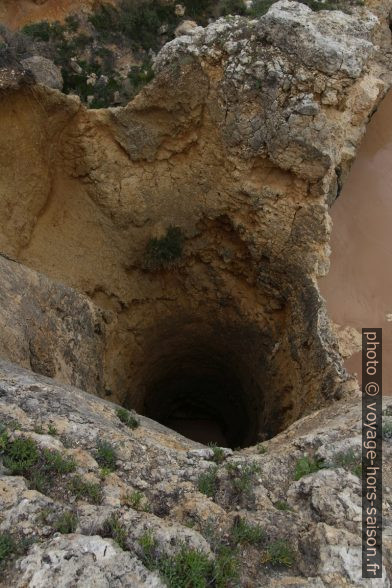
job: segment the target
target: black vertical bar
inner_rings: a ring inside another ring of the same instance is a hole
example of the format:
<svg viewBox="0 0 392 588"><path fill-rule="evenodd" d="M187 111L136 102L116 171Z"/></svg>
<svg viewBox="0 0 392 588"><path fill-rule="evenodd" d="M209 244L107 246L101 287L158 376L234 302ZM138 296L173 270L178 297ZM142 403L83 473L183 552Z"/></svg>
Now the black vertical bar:
<svg viewBox="0 0 392 588"><path fill-rule="evenodd" d="M362 333L362 578L382 578L382 329L363 328Z"/></svg>

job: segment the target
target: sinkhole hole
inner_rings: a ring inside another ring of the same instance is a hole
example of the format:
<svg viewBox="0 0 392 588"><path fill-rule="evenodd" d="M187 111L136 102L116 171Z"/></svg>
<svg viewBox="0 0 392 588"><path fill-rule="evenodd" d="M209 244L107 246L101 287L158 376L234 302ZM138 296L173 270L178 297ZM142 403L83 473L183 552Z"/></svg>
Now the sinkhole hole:
<svg viewBox="0 0 392 588"><path fill-rule="evenodd" d="M252 341L252 336L237 329L212 329L206 334L199 325L191 329L182 328L171 336L159 336L159 343L149 348L148 360L142 376L143 402L140 409L143 414L193 440L205 444L212 443L232 448L245 447L276 434L276 423L263 422L265 395L262 384L267 385L264 341Z"/></svg>

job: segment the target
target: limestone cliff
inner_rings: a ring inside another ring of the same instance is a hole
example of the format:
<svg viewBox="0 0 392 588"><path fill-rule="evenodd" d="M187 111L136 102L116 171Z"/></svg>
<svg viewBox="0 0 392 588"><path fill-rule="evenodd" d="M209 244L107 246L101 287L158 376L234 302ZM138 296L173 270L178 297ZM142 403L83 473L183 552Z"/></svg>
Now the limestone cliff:
<svg viewBox="0 0 392 588"><path fill-rule="evenodd" d="M16 305L5 288L3 321L15 311L15 339L22 324L28 329L33 314L34 353L0 339L7 359L88 390L170 426L183 418L212 416L219 422L225 445L238 449L269 438L268 454L262 458L254 448L220 454L230 467L208 472L216 490L209 492L216 502L204 498L194 489L214 451L191 452L192 443L146 421L132 433L120 428L113 405L2 363L5 455L18 437L32 434L32 412L39 410L44 432L51 426L66 437L54 440L41 432L33 433L34 444L75 455L79 475L99 485L99 474L105 479L104 507L85 505L72 480L77 534L67 538L54 536L53 515L29 552L10 567L9 577L16 585L55 586L58 572L71 587L77 574L85 574L82 585L161 585L161 580L145 568L159 569L177 550L160 546L174 536L177 547L185 544L205 553L211 581L211 562L222 549L204 527L209 519L227 534L223 547L231 547L238 520L269 521L263 562L258 549L240 552L242 586L362 586L354 564L359 558L359 483L350 472L338 468L340 453L359 452L356 382L346 373L316 280L328 271L330 224L328 209L338 195L369 120L390 85L390 1L354 8L351 15L338 11L312 12L306 5L281 0L257 21L239 17L223 19L166 44L154 61L155 77L127 107L87 111L79 99L35 83L34 76L20 65L0 70L0 252L29 267L11 270L4 260L9 291L27 281L32 303ZM72 495L38 485L28 491L22 478L4 477L7 497L3 530L11 529L21 508L60 511ZM93 456L100 438L114 442L121 465L119 474L100 473ZM303 452L332 466L294 484L293 472ZM295 578L271 565L275 541L289 541L287 557ZM120 496L146 490L154 514L137 514L134 503ZM244 470L252 491L245 501L232 495ZM39 330L49 331L56 351L49 353L40 341ZM29 448L45 472L48 458L33 445ZM184 526L188 508L191 520L204 520L191 531ZM337 492L347 487L347 504L338 506ZM279 501L290 505L283 514L273 505ZM37 309L47 307L48 317L37 319ZM323 413L292 423L324 406ZM113 536L126 553L101 536ZM321 488L335 498L329 506ZM386 564L390 570L390 545L386 546ZM346 565L340 546L352 558ZM73 358L66 356L75 338ZM339 421L338 410L348 413ZM24 468L16 471L29 478Z"/></svg>

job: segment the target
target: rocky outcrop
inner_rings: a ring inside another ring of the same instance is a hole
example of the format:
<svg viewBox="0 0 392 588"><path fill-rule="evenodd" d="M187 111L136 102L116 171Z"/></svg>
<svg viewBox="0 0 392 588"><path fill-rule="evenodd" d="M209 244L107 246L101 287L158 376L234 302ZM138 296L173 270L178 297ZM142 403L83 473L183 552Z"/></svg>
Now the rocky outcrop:
<svg viewBox="0 0 392 588"><path fill-rule="evenodd" d="M32 56L21 61L21 64L24 68L32 73L37 84L41 84L54 89L62 90L63 86L63 81L60 69L50 60L40 56Z"/></svg>
<svg viewBox="0 0 392 588"><path fill-rule="evenodd" d="M206 449L141 416L139 428L130 429L118 418L118 406L2 361L0 365L0 410L3 429L1 451L4 458L15 440L31 439L38 451L35 468L22 467L22 477L3 467L0 478L0 534L14 537L18 544L3 570L3 585L45 587L81 585L114 586L164 586L169 573L175 574L176 553L191 554L205 561L200 586L208 585L209 565L222 566L222 552L226 555L222 586L299 586L327 588L371 586L360 577L361 498L360 481L356 474L361 452L360 427L361 403L357 393L297 422L269 442L241 451L217 453ZM392 496L391 441L384 443L384 575L382 580L372 580L372 586L389 587L392 568ZM45 451L52 455L60 452L63 460L72 460L74 467L60 468L42 481L33 472L46 471L42 461ZM305 457L323 468L298 478L298 462ZM106 441L116 457L105 470L99 448ZM280 560L270 559L276 545L280 546ZM392 401L388 399L385 413L392 414ZM182 580L187 569L184 563Z"/></svg>
<svg viewBox="0 0 392 588"><path fill-rule="evenodd" d="M79 387L87 391L100 395L104 394L103 375L103 365L106 322L110 322L110 314L102 312L86 297L63 285L56 283L42 275L0 255L0 272L1 278L0 301L0 357L13 361L36 372Z"/></svg>
<svg viewBox="0 0 392 588"><path fill-rule="evenodd" d="M127 107L87 112L77 99L40 86L5 92L1 96L2 187L0 244L3 251L30 266L87 294L99 306L115 313L118 323L107 334L105 388L113 399L166 423L189 413L188 399L200 415L218 415L225 431L239 429L226 444L242 446L277 433L300 416L344 394L350 387L317 285L317 278L328 271L330 223L327 207L334 201L371 115L390 84L385 66L387 5L376 16L365 8L358 8L355 16L332 10L315 13L303 5L285 0L275 4L260 21L237 17L220 20L166 44L155 62L155 79ZM182 246L175 264L165 267L144 262L151 243L170 248L169 227L178 227ZM196 374L202 394L191 391Z"/></svg>

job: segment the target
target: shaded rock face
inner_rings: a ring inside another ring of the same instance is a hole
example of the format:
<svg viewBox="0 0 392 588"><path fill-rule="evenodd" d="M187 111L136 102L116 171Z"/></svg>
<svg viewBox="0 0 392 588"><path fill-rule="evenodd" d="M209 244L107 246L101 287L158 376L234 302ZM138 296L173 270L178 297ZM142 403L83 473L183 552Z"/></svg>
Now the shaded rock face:
<svg viewBox="0 0 392 588"><path fill-rule="evenodd" d="M44 276L19 264L0 256L0 272L1 278L0 301L0 357L12 360L33 371L79 387L89 392L103 395L103 358L105 343L104 334L109 315L94 306L89 299L70 288L53 282Z"/></svg>
<svg viewBox="0 0 392 588"><path fill-rule="evenodd" d="M328 270L330 224L328 210L350 165L369 118L390 84L383 61L386 40L387 9L377 17L362 7L354 17L337 11L314 13L305 6L285 0L276 4L259 22L240 18L222 19L204 29L196 28L191 36L181 36L165 46L155 62L156 78L127 107L87 112L76 99L39 86L6 91L1 94L1 163L5 171L1 178L1 250L32 267L85 293L99 306L117 315L105 339L105 387L113 399L168 424L189 419L210 421L229 446L244 446L277 433L298 417L342 395L349 384L315 279ZM181 255L170 266L146 267L145 257L152 239L163 239L171 225L179 228L184 239Z"/></svg>
<svg viewBox="0 0 392 588"><path fill-rule="evenodd" d="M74 460L74 468L64 472L55 471L43 481L33 475L43 467L39 461L34 468L25 468L22 475L14 475L3 465L0 474L0 533L17 539L18 550L9 556L2 571L4 586L30 586L52 588L59 586L166 586L169 572L174 573L173 561L185 546L187 553L203 555L210 564L204 565L203 586L212 580L209 566L218 565L222 547L236 560L236 578L228 572L233 566L226 561L225 586L251 586L340 588L370 586L369 581L361 579L361 485L355 472L361 459L361 410L360 393L354 393L326 408L298 421L273 439L258 446L239 451L223 451L219 465L214 464L214 453L143 417L139 417L140 426L132 430L119 420L116 406L95 396L32 373L0 360L0 417L3 425L0 459L4 458L4 447L18 439L31 439L41 456L44 452L60 452L63 460ZM372 586L389 588L392 569L392 468L392 444L387 439L384 444L383 579L370 581ZM110 471L104 471L97 451L102 440L108 442L116 455ZM297 461L305 457L325 464L322 469L297 479ZM289 566L272 564L268 554L277 541L289 551ZM249 541L236 535L239 521L259 530L258 540ZM207 497L201 481L211 470L213 482ZM66 531L58 524L66 514L72 515L72 527ZM386 399L384 421L389 423L392 413L392 400ZM108 524L117 520L117 532ZM146 550L146 536L153 547Z"/></svg>

